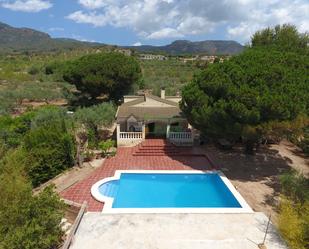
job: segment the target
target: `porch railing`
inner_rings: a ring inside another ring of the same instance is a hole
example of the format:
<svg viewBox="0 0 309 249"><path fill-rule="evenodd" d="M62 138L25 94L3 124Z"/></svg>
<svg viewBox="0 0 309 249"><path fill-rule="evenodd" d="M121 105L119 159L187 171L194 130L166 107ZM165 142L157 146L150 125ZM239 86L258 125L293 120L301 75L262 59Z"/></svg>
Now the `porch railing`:
<svg viewBox="0 0 309 249"><path fill-rule="evenodd" d="M129 140L136 139L143 139L143 133L141 132L120 132L119 134L119 138L122 139L131 139Z"/></svg>
<svg viewBox="0 0 309 249"><path fill-rule="evenodd" d="M126 132L120 131L120 126L118 123L117 128L117 146L133 146L139 143L145 139L145 128L143 125L142 132Z"/></svg>
<svg viewBox="0 0 309 249"><path fill-rule="evenodd" d="M168 132L167 137L170 141L176 144L181 145L192 145L193 143L193 137L192 132Z"/></svg>

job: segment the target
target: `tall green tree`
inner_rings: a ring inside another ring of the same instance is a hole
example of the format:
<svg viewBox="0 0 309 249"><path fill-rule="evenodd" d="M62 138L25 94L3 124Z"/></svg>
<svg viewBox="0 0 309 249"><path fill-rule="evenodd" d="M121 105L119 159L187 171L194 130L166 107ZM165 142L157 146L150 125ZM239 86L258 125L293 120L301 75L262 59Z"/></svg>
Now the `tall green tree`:
<svg viewBox="0 0 309 249"><path fill-rule="evenodd" d="M129 57L119 53L100 53L98 54L93 54L84 56L79 59L67 63L63 78L68 82L75 85L78 90L92 98L95 98L102 95L106 95L111 100L119 100L124 94L128 93L134 83L138 81L141 75L141 70L139 64L133 57Z"/></svg>
<svg viewBox="0 0 309 249"><path fill-rule="evenodd" d="M291 52L308 52L308 48L309 38L308 33L299 33L295 25L285 24L283 25L278 25L273 28L267 28L263 30L257 32L253 35L251 45L252 43L252 47L266 47L278 49L282 51Z"/></svg>
<svg viewBox="0 0 309 249"><path fill-rule="evenodd" d="M64 206L59 197L49 187L40 194L36 196L32 196L32 188L30 183L25 176L21 164L25 154L20 150L9 152L5 158L0 163L0 248L3 249L45 249L56 248L61 241L62 232L59 225L63 214Z"/></svg>
<svg viewBox="0 0 309 249"><path fill-rule="evenodd" d="M276 38L269 38L269 34L275 31L267 29L253 36L252 47L240 54L223 63L211 65L195 77L192 82L183 88L183 99L180 106L192 124L210 137L219 138L228 138L235 141L241 138L246 142L248 150L252 151L253 146L265 133L267 127L271 128L268 124L284 122L291 122L299 116L309 114L309 97L308 70L309 66L308 47L304 47L297 42L292 43L295 47L286 51L286 45L283 41L279 43ZM275 28L282 37L286 31L290 37L291 29L284 26L279 30ZM303 40L303 35L296 32L294 40Z"/></svg>

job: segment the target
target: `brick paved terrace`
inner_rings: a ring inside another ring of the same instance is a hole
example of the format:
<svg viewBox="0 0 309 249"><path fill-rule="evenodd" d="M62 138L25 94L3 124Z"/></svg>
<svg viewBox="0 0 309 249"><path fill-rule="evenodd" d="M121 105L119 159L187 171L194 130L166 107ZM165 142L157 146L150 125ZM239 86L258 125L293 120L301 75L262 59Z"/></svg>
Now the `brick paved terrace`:
<svg viewBox="0 0 309 249"><path fill-rule="evenodd" d="M214 168L214 166L207 155L206 155L197 148L177 147L162 139L148 139L138 146L127 148L118 148L116 156L105 160L103 164L89 176L60 193L61 197L68 200L78 203L83 203L83 201L87 201L88 205L88 211L93 212L101 212L104 204L95 200L91 195L90 190L93 184L102 179L108 177L113 176L116 170L210 170Z"/></svg>

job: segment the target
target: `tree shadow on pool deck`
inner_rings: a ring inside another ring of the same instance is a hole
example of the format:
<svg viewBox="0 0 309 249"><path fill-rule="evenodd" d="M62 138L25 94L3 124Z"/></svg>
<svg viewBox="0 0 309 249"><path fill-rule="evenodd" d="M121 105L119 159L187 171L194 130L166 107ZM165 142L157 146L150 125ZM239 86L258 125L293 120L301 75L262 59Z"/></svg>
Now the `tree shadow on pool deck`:
<svg viewBox="0 0 309 249"><path fill-rule="evenodd" d="M259 181L268 177L276 177L292 169L290 165L291 161L290 159L281 157L277 150L271 149L263 145L255 155L249 155L244 153L242 148L238 147L228 151L221 150L212 145L198 147L193 149L200 154L206 154L205 159L201 156L193 157L195 156L181 156L181 152L176 156L170 155L169 157L176 161L180 161L181 163L185 164L193 169L200 170L206 170L210 168L212 162L216 169L222 170L230 179L244 181ZM203 163L208 164L208 167L202 165ZM208 156L211 162L207 159Z"/></svg>
<svg viewBox="0 0 309 249"><path fill-rule="evenodd" d="M288 172L293 168L289 165L292 163L290 159L282 157L277 150L269 148L268 146L261 146L257 152L253 155L245 154L242 147L236 147L232 150L228 151L221 150L212 145L206 145L198 148L199 151L203 151L211 160L218 170L220 170L231 180L243 182L260 182L274 190L272 194L265 193L262 204L275 207L280 193L280 187L279 176L286 172ZM203 168L201 164L192 163L188 158L177 156L170 156L174 160L179 161L187 165L196 170L207 170L207 166ZM254 189L248 189L248 191L254 191ZM207 158L204 162L207 163Z"/></svg>

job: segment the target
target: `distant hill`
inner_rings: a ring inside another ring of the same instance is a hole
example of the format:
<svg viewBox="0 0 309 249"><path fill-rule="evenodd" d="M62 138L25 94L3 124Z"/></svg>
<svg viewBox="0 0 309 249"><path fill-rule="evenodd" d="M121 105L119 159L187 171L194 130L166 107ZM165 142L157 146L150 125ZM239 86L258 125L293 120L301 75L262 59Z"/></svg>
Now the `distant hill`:
<svg viewBox="0 0 309 249"><path fill-rule="evenodd" d="M49 34L32 29L26 28L16 28L0 22L0 53L7 52L7 53L22 52L26 51L31 52L36 52L66 50L91 47L100 47L107 45L100 43L85 42L66 38L51 38ZM132 49L142 52L167 53L172 55L189 54L231 55L240 53L244 48L243 46L235 41L213 40L194 42L183 40L178 40L168 45L162 46L153 46L149 45L135 46L127 46L122 48Z"/></svg>
<svg viewBox="0 0 309 249"><path fill-rule="evenodd" d="M196 42L192 42L187 40L177 40L168 45L162 46L155 46L147 45L135 46L125 47L128 48L134 49L140 52L162 52L174 55L187 54L194 54L223 55L230 55L237 54L243 51L244 47L236 41L222 40L209 40Z"/></svg>
<svg viewBox="0 0 309 249"><path fill-rule="evenodd" d="M35 51L52 51L73 49L77 48L90 47L102 46L105 44L96 43L84 42L72 39L60 38L52 38L46 33L31 29L27 28L16 28L0 22L0 52L12 52Z"/></svg>

